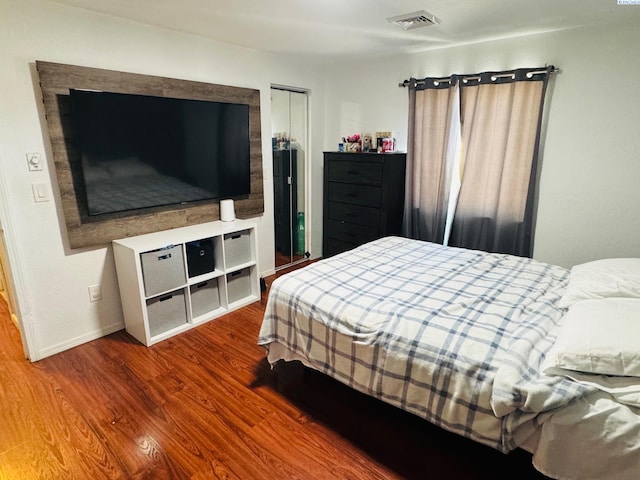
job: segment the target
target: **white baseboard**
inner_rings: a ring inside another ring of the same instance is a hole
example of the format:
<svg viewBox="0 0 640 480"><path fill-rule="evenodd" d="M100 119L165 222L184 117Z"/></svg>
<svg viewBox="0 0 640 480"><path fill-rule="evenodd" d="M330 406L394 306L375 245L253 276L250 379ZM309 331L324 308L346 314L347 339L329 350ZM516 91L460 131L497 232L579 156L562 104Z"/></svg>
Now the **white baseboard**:
<svg viewBox="0 0 640 480"><path fill-rule="evenodd" d="M43 349L39 351L38 359L40 360L49 356L68 350L72 348L97 339L124 329L124 324L120 321L119 323L113 324L104 328L81 336L59 344Z"/></svg>
<svg viewBox="0 0 640 480"><path fill-rule="evenodd" d="M264 272L261 272L260 276L263 278L269 277L270 276L275 275L276 272L275 269L271 269Z"/></svg>

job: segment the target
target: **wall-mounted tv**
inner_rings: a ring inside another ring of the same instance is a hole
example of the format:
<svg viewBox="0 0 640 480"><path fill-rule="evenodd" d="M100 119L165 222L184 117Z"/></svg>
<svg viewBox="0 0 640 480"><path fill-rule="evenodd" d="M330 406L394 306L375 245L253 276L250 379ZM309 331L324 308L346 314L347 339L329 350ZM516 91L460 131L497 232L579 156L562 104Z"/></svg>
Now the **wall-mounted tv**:
<svg viewBox="0 0 640 480"><path fill-rule="evenodd" d="M227 198L238 198L250 195L249 105L242 104L95 91L70 89L74 145L81 155L81 168L89 216L95 216L149 208Z"/></svg>

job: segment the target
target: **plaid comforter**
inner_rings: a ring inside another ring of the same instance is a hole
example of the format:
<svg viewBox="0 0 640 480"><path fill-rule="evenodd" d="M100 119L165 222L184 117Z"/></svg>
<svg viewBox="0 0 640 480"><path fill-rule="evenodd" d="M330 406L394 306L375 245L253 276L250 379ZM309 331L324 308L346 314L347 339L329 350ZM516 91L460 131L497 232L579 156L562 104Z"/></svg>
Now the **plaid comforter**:
<svg viewBox="0 0 640 480"><path fill-rule="evenodd" d="M358 390L418 415L439 426L505 452L515 448L532 434L548 413L590 390L562 377L548 377L539 373L539 365L555 338L555 330L564 311L555 306L566 286L568 270L525 258L447 247L441 245L395 237L386 237L280 277L272 285L258 343L267 347L269 362L296 359Z"/></svg>

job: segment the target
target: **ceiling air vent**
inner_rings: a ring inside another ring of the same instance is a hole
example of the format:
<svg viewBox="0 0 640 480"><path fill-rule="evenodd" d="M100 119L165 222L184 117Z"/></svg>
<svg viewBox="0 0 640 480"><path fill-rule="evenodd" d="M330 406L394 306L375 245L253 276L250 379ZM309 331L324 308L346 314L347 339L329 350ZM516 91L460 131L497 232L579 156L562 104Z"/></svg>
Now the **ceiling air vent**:
<svg viewBox="0 0 640 480"><path fill-rule="evenodd" d="M424 10L419 11L392 17L387 19L388 22L399 26L405 30L408 30L423 27L434 25L440 23L440 20L432 14Z"/></svg>

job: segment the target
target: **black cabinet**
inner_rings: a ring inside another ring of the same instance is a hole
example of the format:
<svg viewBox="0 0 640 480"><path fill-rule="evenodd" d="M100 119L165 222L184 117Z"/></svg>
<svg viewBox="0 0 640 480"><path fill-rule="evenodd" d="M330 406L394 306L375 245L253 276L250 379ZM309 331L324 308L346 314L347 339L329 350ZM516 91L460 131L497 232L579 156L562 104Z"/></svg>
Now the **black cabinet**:
<svg viewBox="0 0 640 480"><path fill-rule="evenodd" d="M292 240L294 233L294 229L297 224L297 150L273 150L273 159L274 210L275 232L275 247L277 251L285 255L291 255L292 249Z"/></svg>
<svg viewBox="0 0 640 480"><path fill-rule="evenodd" d="M400 234L402 224L405 186L406 153L360 153L324 152L323 252L323 257L328 257L381 237Z"/></svg>

